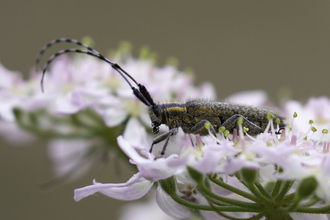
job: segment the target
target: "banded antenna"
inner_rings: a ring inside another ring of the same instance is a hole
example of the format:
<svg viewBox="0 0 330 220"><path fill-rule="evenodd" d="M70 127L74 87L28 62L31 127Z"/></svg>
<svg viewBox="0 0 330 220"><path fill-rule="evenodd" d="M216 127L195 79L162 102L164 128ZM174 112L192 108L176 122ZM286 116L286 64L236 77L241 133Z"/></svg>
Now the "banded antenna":
<svg viewBox="0 0 330 220"><path fill-rule="evenodd" d="M144 86L139 83L129 74L120 66L116 63L112 62L97 51L78 41L74 39L61 38L59 39L53 40L49 43L43 47L38 56L36 62L36 71L38 71L38 67L40 60L42 56L48 48L55 44L63 42L71 43L76 44L85 48L89 50L71 49L67 49L59 51L51 56L45 64L42 71L41 88L42 92L44 92L44 87L43 85L45 73L48 67L52 62L56 58L61 55L68 53L81 53L93 56L107 63L123 77L133 91L133 94L143 103L148 106L156 106L148 90ZM125 75L131 79L139 88L139 90L133 86L125 76Z"/></svg>

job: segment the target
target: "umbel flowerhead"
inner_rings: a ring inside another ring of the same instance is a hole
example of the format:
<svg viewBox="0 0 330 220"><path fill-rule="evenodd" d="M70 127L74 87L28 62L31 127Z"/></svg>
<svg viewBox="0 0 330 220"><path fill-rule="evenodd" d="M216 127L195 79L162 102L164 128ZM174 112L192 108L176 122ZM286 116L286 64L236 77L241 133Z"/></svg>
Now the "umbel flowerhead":
<svg viewBox="0 0 330 220"><path fill-rule="evenodd" d="M143 149L140 153L122 137L118 137L118 143L123 151L137 167L138 171L128 182L121 184L104 184L98 183L75 190L74 199L78 201L85 197L98 192L110 197L123 200L135 200L146 194L154 183L157 183L157 203L164 212L173 218L180 219L188 218L191 214L191 210L198 210L200 215L207 219L237 218L270 219L295 219L303 213L308 214L327 214L330 210L330 186L329 182L330 176L329 168L330 158L328 148L328 141L321 144L309 138L299 138L293 131L283 130L281 135L277 133L272 125L274 119L269 116L269 125L265 131L256 137L246 136L242 124L238 124L240 129L230 138L222 133L215 137L210 130L210 136L203 139L199 136L193 137L186 135L186 139L179 154L173 154L165 158L156 159L153 155ZM314 219L323 219L323 215L317 215Z"/></svg>
<svg viewBox="0 0 330 220"><path fill-rule="evenodd" d="M212 131L212 123L200 123L209 136L182 135L183 139L172 143L171 149L178 149L175 154L168 152L168 156L159 158L148 152L153 137L144 130L150 122L145 105L154 108L144 90L139 88L135 95L117 72L118 68L113 69L106 63L99 63L89 57L76 57L72 59L61 57L55 62L47 76L52 78L45 81L46 94L41 94L36 88L37 79L32 77L30 81L10 80L0 92L2 99L0 113L8 121L13 121L26 131L52 140L50 146L50 155L58 163L57 172L65 178L73 178L82 174L91 167L107 158L111 150L115 150L116 155L125 155L138 171L128 182L120 184L104 184L94 181L93 185L75 190L75 200L79 200L89 195L99 192L107 196L122 200L135 200L148 193L152 186L157 186L156 201L163 211L176 219L187 218L192 214L198 213L206 219L227 218L245 218L290 219L301 213L325 214L329 212L330 193L329 164L329 141L324 141L329 125L329 100L325 97L311 99L305 107L292 101L284 106L285 116L291 119L292 109L299 107L298 115L303 115L287 123L289 127L279 133L282 121L277 115L265 114L267 120L259 135L251 136L243 118L238 117L233 126L240 129L231 131L222 126ZM154 99L164 100L173 96L181 100L199 94L210 94L212 87L208 86L197 89L191 85L191 77L180 73L173 67L155 68L149 60L136 60L127 55L117 58L125 60L123 68L132 73L132 77L145 85ZM156 108L151 110L155 114L154 133L158 132L159 123L162 123L164 113ZM245 97L240 102L246 103L248 95L258 100L260 105L260 95L240 94ZM180 105L170 106L180 112L185 109ZM97 51L86 48L95 56L100 57ZM120 149L113 147L116 136ZM82 74L71 74L77 72Z"/></svg>

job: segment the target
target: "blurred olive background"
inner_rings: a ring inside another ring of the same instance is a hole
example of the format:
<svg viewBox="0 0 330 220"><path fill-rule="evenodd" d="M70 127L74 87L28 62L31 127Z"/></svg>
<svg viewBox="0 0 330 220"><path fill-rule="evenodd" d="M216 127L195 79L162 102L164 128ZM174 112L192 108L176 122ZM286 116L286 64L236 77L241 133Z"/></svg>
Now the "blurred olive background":
<svg viewBox="0 0 330 220"><path fill-rule="evenodd" d="M281 88L291 88L292 98L303 101L312 96L329 95L330 43L330 1L283 1L194 1L190 0L170 1L133 0L129 1L82 1L62 0L52 1L36 0L24 1L20 0L12 1L0 0L0 62L8 69L21 71L25 76L29 73L42 46L53 39L62 37L80 39L85 36L90 36L95 42L94 48L105 54L110 48L117 48L120 41L127 40L134 45L134 54L137 55L140 47L146 44L159 55L159 65L163 65L168 56L176 56L180 63L179 68L191 67L195 70L197 82L210 81L217 87L218 98L222 99L233 93L245 90L262 89L266 91L274 102L278 102L277 94ZM76 203L73 199L73 189L91 184L94 178L100 182L125 182L130 176L132 171L126 173L125 163L116 162L120 169L120 175L116 174L113 162L92 171L82 178L49 191L41 190L40 185L52 177L51 170L47 161L44 142L38 142L30 146L12 146L1 141L0 152L0 219L117 219L119 206L125 204L102 196L93 196ZM59 45L46 55L43 61L57 50L74 47L64 43Z"/></svg>

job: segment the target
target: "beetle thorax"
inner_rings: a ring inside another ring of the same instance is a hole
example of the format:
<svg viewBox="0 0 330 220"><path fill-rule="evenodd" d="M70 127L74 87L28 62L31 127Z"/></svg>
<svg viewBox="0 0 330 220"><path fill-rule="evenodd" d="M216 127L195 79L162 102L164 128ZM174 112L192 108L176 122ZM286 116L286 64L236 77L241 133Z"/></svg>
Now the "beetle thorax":
<svg viewBox="0 0 330 220"><path fill-rule="evenodd" d="M149 107L149 115L152 122L153 132L159 130L156 128L163 124L167 125L170 129L171 129L175 127L180 127L182 122L183 115L187 112L186 106L182 103L163 103L158 105Z"/></svg>

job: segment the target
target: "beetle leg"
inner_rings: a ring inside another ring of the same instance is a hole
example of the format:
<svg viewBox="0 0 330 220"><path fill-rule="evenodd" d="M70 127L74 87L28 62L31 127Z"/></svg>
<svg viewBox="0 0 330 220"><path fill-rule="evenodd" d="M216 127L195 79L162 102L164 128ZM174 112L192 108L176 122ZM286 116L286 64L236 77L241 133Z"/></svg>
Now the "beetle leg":
<svg viewBox="0 0 330 220"><path fill-rule="evenodd" d="M245 117L239 114L236 114L232 116L225 121L224 122L221 126L223 126L228 130L230 130L232 128L236 128L237 124L237 121L239 117L242 117L243 121L243 125L244 123L250 130L251 128L259 134L260 133L262 133L262 131L261 127L257 126L257 125L250 121Z"/></svg>
<svg viewBox="0 0 330 220"><path fill-rule="evenodd" d="M165 142L160 154L160 157L162 157L165 153L166 148L168 144L168 142L171 136L175 135L178 131L178 128L174 128L170 130L170 131L159 136L154 139L149 151L151 154L154 145L165 140Z"/></svg>
<svg viewBox="0 0 330 220"><path fill-rule="evenodd" d="M206 122L210 123L210 129L213 135L216 136L216 132L214 128L211 123L207 120L203 120L199 122L195 125L189 129L189 132L195 134L199 134L203 133L201 132L204 128L206 131L205 124L206 123L208 123Z"/></svg>

